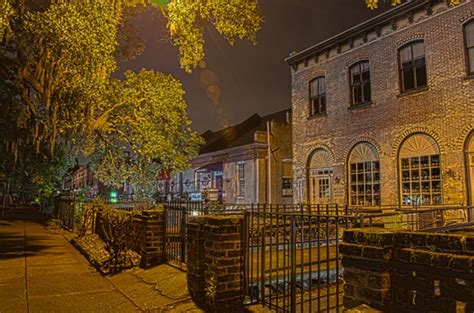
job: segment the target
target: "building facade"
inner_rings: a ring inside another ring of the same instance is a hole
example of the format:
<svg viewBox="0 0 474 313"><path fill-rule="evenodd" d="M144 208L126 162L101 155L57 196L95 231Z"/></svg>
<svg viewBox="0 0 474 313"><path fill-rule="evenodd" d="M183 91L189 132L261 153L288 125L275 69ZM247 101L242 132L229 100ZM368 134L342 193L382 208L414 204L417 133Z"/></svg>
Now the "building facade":
<svg viewBox="0 0 474 313"><path fill-rule="evenodd" d="M409 1L325 41L287 58L292 78L292 107L294 182L294 202L315 204L334 203L366 206L381 205L474 205L474 3L469 0L450 8L446 1Z"/></svg>
<svg viewBox="0 0 474 313"><path fill-rule="evenodd" d="M227 203L267 203L292 204L292 178L291 125L290 121L291 115L288 109L262 117L256 114L239 124L214 132L208 131L201 135L206 143L201 147L199 155L191 161L191 168L184 172L171 174L169 178L163 179L159 182L160 193L170 199L183 199L219 201Z"/></svg>

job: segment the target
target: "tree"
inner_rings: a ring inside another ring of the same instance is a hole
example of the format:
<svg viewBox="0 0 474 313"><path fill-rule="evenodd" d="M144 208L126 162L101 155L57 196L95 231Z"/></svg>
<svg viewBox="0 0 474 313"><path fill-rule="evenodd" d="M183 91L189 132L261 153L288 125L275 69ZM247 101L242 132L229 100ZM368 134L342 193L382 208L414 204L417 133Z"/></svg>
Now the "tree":
<svg viewBox="0 0 474 313"><path fill-rule="evenodd" d="M62 153L66 144L76 148L72 152L77 153L81 152L94 157L98 164L117 164L123 156L116 152L120 146L130 150L131 163L148 169L157 167L183 169L191 157L196 154L200 138L192 131L186 113L182 85L170 76L151 71L143 71L137 74L128 72L123 80L110 78L117 68L115 55L118 45L117 30L120 26L122 11L127 5L135 6L141 1L79 0L69 2L57 1L35 3L35 7L19 2L1 2L4 6L12 9L7 17L2 20L3 37L0 45L0 58L2 82L9 85L12 94L2 100L2 108L10 108L3 124L10 126L1 140L4 153L13 155L14 165L4 164L13 171L19 168L14 164L29 159L34 154L54 160ZM138 181L145 181L140 171L135 171L133 176L141 176ZM153 179L147 171L147 180ZM138 190L147 189L137 185Z"/></svg>

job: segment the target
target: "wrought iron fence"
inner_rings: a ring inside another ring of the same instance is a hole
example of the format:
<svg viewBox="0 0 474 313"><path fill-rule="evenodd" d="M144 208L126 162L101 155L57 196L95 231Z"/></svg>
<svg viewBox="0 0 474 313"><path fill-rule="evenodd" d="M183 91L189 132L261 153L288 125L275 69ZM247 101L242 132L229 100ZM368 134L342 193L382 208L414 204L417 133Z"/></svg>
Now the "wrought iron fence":
<svg viewBox="0 0 474 313"><path fill-rule="evenodd" d="M261 303L270 308L280 312L318 312L342 310L342 270L338 246L344 229L352 227L359 227L362 223L360 217L342 215L326 214L290 213L246 211L244 222L244 282L246 299L248 303Z"/></svg>
<svg viewBox="0 0 474 313"><path fill-rule="evenodd" d="M260 303L274 310L281 312L338 312L343 310L342 303L343 288L341 258L339 254L339 247L344 229L367 227L374 227L400 229L410 231L438 231L457 225L466 225L472 227L473 223L466 223L470 207L431 207L409 208L385 207L357 209L345 207L341 210L336 206L320 206L310 210L290 210L286 212L267 210L249 210L244 212L244 261L243 280L245 288L245 296L248 303Z"/></svg>

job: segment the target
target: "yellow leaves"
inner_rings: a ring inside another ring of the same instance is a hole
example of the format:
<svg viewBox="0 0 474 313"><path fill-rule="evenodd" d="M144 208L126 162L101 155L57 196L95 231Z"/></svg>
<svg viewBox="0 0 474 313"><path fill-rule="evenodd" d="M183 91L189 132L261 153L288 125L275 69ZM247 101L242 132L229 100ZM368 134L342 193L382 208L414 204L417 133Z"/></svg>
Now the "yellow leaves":
<svg viewBox="0 0 474 313"><path fill-rule="evenodd" d="M449 3L450 6L455 6L460 4L460 0L450 0Z"/></svg>
<svg viewBox="0 0 474 313"><path fill-rule="evenodd" d="M10 30L10 24L9 22L10 16L14 14L14 10L9 0L0 0L0 39L2 38L5 32L6 31Z"/></svg>
<svg viewBox="0 0 474 313"><path fill-rule="evenodd" d="M164 12L168 21L167 27L171 37L172 43L178 47L180 54L180 59L181 67L190 73L194 69L204 57L204 37L203 33L206 26L212 25L232 45L237 38L256 42L256 35L261 26L262 20L257 0L235 0L231 1L225 0L171 0L169 4Z"/></svg>

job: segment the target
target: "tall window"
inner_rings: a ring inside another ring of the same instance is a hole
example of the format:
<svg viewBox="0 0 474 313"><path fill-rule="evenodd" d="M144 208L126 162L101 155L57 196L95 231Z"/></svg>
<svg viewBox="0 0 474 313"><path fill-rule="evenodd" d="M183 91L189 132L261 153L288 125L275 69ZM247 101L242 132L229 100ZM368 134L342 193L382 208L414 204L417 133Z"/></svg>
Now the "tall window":
<svg viewBox="0 0 474 313"><path fill-rule="evenodd" d="M243 162L239 162L237 163L238 179L238 196L242 197L245 196L245 163Z"/></svg>
<svg viewBox="0 0 474 313"><path fill-rule="evenodd" d="M349 159L349 176L350 184L349 188L350 198L351 205L365 205L369 206L374 205L380 205L380 166L379 157L377 151L373 145L364 142L357 145L352 149Z"/></svg>
<svg viewBox="0 0 474 313"><path fill-rule="evenodd" d="M351 101L352 105L368 102L371 100L370 72L369 65L369 61L362 61L350 67L350 75L351 95L352 97Z"/></svg>
<svg viewBox="0 0 474 313"><path fill-rule="evenodd" d="M440 164L440 154L438 146L434 139L424 134L416 134L407 138L400 149L400 177L402 205L434 205L442 203L442 180Z"/></svg>
<svg viewBox="0 0 474 313"><path fill-rule="evenodd" d="M474 75L474 20L471 20L469 23L465 24L464 29L465 40L466 48L467 63L468 75Z"/></svg>
<svg viewBox="0 0 474 313"><path fill-rule="evenodd" d="M319 77L314 79L310 83L310 112L311 116L322 114L326 113L326 98L325 77Z"/></svg>
<svg viewBox="0 0 474 313"><path fill-rule="evenodd" d="M404 92L427 86L427 79L425 57L425 52L424 45L423 41L417 41L406 45L399 50L399 66L401 85L401 92Z"/></svg>

